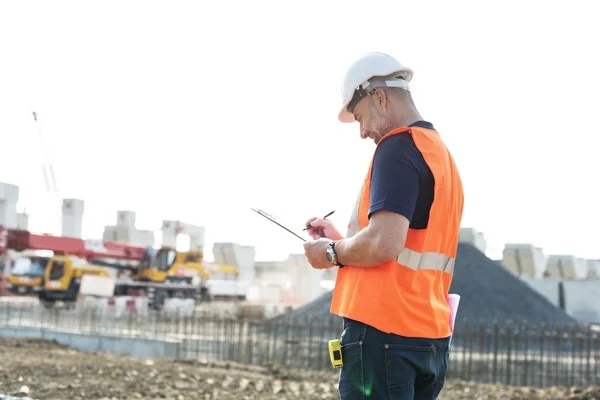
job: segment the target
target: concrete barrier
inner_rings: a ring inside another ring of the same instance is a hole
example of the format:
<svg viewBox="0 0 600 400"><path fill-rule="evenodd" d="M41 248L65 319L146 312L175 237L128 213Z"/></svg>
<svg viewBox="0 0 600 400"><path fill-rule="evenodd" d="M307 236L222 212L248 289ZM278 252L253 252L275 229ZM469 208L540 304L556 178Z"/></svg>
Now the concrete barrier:
<svg viewBox="0 0 600 400"><path fill-rule="evenodd" d="M522 280L557 307L562 308L570 315L580 322L585 323L597 324L600 323L600 303L596 301L600 296L600 280L596 279L590 280L564 280L554 277L548 277L541 279L522 277ZM561 301L560 287L561 283L563 288L563 295Z"/></svg>
<svg viewBox="0 0 600 400"><path fill-rule="evenodd" d="M541 279L530 277L521 277L521 279L527 283L531 287L548 300L555 306L560 308L559 295L559 284L561 281L561 279L552 277L548 277Z"/></svg>
<svg viewBox="0 0 600 400"><path fill-rule="evenodd" d="M597 302L600 297L600 280L583 280L579 281L563 281L566 301L566 312L578 320L583 322L594 323L600 323L600 303Z"/></svg>
<svg viewBox="0 0 600 400"><path fill-rule="evenodd" d="M159 357L166 357L171 359L175 359L179 357L180 346L181 342L173 340L160 340L141 338L132 338L116 336L92 334L82 334L37 328L25 327L0 326L0 337L36 338L40 339L55 340L59 343L78 350L91 352L98 351L105 351L117 354L128 354L133 356L142 358Z"/></svg>

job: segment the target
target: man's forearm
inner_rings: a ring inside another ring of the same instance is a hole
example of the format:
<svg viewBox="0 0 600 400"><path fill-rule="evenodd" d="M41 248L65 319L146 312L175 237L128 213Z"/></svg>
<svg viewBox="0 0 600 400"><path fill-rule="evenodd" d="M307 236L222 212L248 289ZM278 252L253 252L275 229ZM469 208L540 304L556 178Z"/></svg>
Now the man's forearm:
<svg viewBox="0 0 600 400"><path fill-rule="evenodd" d="M369 226L359 232L355 235L349 238L338 241L335 246L335 251L338 256L338 260L341 264L359 267L374 267L382 264L389 260L394 259L397 255L392 254L391 249L387 248L386 241L381 240L370 232Z"/></svg>

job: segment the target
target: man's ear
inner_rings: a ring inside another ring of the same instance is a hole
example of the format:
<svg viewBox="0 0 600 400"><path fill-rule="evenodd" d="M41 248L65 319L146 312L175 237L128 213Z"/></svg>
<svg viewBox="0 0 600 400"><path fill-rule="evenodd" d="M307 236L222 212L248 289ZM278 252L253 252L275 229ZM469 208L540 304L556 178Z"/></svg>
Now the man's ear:
<svg viewBox="0 0 600 400"><path fill-rule="evenodd" d="M387 98L386 94L382 89L378 88L375 92L374 95L374 99L377 107L383 111L387 108Z"/></svg>

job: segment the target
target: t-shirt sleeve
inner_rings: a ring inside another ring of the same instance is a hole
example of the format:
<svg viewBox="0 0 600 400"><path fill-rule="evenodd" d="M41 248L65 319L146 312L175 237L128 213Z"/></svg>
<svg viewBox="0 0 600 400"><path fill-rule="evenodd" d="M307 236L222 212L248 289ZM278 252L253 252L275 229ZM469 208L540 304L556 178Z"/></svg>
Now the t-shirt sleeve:
<svg viewBox="0 0 600 400"><path fill-rule="evenodd" d="M375 153L371 173L370 206L368 215L369 219L373 213L383 209L403 215L412 222L419 194L420 177L419 172L419 154L410 136L398 134L385 139L378 146Z"/></svg>

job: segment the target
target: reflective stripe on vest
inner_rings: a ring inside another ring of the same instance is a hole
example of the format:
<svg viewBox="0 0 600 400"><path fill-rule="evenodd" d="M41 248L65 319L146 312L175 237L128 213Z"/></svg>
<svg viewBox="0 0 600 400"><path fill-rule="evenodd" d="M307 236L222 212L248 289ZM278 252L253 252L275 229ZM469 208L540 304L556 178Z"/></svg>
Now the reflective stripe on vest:
<svg viewBox="0 0 600 400"><path fill-rule="evenodd" d="M428 252L420 253L411 249L405 248L396 259L396 262L413 270L431 270L440 271L453 274L454 270L455 258L438 253L432 252Z"/></svg>

